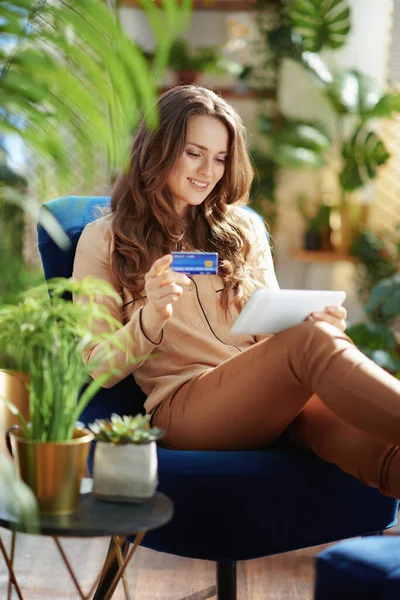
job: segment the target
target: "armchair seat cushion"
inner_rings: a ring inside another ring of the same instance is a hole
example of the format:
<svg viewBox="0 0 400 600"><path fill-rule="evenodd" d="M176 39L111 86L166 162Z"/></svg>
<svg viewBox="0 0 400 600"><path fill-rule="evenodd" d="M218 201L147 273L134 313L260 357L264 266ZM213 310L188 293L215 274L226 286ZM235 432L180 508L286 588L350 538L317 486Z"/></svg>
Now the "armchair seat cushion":
<svg viewBox="0 0 400 600"><path fill-rule="evenodd" d="M398 600L400 596L400 537L377 537L379 538L358 539L342 542L320 553L317 558L317 575L315 600L354 600L359 598L363 600Z"/></svg>
<svg viewBox="0 0 400 600"><path fill-rule="evenodd" d="M171 497L175 505L175 518L161 529L147 534L144 545L175 554L211 560L222 558L244 560L307 547L371 532L371 523L375 531L379 531L396 522L397 504L343 472L335 466L324 462L309 451L291 447L284 438L273 447L258 451L204 452L171 450L158 447L160 490Z"/></svg>

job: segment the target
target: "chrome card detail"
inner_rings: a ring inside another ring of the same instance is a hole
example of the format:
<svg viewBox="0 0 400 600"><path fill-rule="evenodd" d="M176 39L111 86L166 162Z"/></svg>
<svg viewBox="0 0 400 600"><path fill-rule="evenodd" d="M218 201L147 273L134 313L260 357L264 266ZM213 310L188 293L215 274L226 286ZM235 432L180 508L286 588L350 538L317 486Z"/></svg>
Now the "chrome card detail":
<svg viewBox="0 0 400 600"><path fill-rule="evenodd" d="M172 271L195 275L204 274L218 274L218 253L192 252L194 253L180 252L171 252L173 259L171 266Z"/></svg>

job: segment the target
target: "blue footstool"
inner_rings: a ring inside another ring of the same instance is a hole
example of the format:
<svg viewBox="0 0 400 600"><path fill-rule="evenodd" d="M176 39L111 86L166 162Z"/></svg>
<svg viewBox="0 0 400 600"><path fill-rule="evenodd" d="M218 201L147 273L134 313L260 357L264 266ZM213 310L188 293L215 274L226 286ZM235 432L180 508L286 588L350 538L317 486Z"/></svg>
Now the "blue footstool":
<svg viewBox="0 0 400 600"><path fill-rule="evenodd" d="M316 559L316 587L315 600L400 600L400 537L390 537L382 536L357 539L341 542L321 552Z"/></svg>

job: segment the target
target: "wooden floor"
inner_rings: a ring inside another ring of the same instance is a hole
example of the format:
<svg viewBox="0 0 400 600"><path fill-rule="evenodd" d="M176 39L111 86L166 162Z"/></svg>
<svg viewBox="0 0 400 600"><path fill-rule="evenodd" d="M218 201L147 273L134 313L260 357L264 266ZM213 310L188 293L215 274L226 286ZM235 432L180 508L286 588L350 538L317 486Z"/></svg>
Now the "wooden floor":
<svg viewBox="0 0 400 600"><path fill-rule="evenodd" d="M216 597L209 595L215 583L214 563L177 557L140 548L128 569L128 582L132 597L136 600L203 600ZM238 600L313 600L314 556L326 546L319 546L313 548L256 560L238 563ZM79 597L59 556L52 539L18 534L16 571L26 600L75 600ZM109 543L105 540L64 540L63 545L81 584L85 591L89 589L104 558ZM7 583L6 566L0 556L0 600L7 600ZM121 585L113 595L113 600L121 600L125 597ZM10 542L9 532L0 529L3 541ZM400 533L400 527L396 526L389 534Z"/></svg>

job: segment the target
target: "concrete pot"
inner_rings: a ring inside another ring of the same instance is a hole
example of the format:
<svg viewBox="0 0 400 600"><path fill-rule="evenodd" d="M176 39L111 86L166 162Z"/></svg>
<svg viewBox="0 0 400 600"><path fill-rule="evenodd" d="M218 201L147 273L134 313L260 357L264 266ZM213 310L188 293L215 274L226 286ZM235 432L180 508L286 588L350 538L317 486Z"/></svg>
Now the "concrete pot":
<svg viewBox="0 0 400 600"><path fill-rule="evenodd" d="M94 456L93 479L93 491L95 496L103 500L140 503L152 497L156 490L158 483L158 468L156 442L151 442L147 444L115 444L104 442L97 442Z"/></svg>

